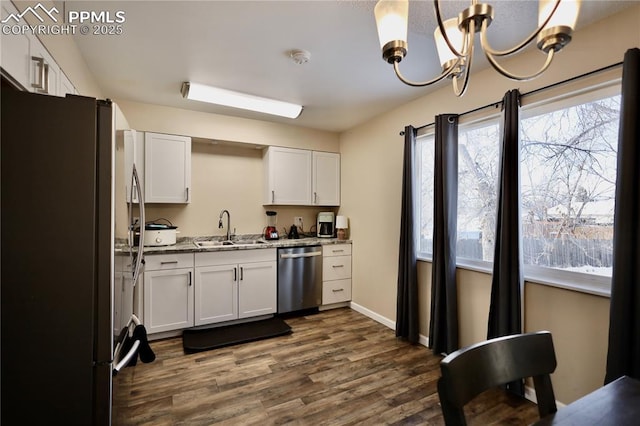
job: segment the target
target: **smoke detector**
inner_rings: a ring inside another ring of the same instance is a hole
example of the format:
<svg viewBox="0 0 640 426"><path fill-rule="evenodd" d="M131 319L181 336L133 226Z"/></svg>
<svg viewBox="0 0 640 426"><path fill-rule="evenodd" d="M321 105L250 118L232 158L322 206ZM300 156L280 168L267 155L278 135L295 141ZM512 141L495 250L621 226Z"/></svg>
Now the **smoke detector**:
<svg viewBox="0 0 640 426"><path fill-rule="evenodd" d="M295 49L290 51L289 55L292 60L297 64L300 65L306 63L310 60L311 55L308 51L300 49Z"/></svg>

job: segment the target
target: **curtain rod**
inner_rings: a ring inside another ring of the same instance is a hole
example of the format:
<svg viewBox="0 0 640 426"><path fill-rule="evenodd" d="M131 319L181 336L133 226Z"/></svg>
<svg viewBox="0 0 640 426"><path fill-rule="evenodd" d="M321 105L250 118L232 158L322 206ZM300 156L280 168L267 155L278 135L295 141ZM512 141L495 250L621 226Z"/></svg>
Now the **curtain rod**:
<svg viewBox="0 0 640 426"><path fill-rule="evenodd" d="M622 61L582 74L572 77L568 79L564 80L521 94L521 97L527 96L533 94L559 86L583 78L624 65ZM502 100L491 103L459 114L460 117L468 114L474 113L483 109L500 106L502 104ZM424 128L435 125L435 121L415 128L417 131ZM405 135L404 130L399 133L401 137Z"/></svg>

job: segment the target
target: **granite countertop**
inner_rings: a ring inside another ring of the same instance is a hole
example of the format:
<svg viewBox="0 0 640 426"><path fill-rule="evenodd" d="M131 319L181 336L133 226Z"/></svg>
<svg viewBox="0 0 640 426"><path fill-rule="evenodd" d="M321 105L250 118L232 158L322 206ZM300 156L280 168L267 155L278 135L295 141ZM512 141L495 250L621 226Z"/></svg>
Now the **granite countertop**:
<svg viewBox="0 0 640 426"><path fill-rule="evenodd" d="M144 254L169 254L174 253L207 252L262 249L267 248L280 248L319 245L338 244L351 243L351 240L341 240L334 238L302 237L298 239L291 239L283 238L276 240L266 240L260 235L239 235L231 238L231 241L260 241L254 244L221 245L201 248L196 246L195 242L200 241L216 241L221 242L225 239L217 236L185 237L181 237L176 240L176 244L167 246L144 246ZM116 239L115 250L122 253L129 251L126 239Z"/></svg>

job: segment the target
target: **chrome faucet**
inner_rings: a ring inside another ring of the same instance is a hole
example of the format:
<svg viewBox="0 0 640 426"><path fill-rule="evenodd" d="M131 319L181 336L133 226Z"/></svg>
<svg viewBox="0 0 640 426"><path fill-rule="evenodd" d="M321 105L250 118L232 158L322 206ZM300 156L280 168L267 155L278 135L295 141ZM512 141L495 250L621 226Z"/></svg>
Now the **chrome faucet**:
<svg viewBox="0 0 640 426"><path fill-rule="evenodd" d="M230 241L230 214L228 210L225 209L220 212L218 227L219 229L223 228L223 224L222 219L225 212L227 215L226 237L226 241Z"/></svg>

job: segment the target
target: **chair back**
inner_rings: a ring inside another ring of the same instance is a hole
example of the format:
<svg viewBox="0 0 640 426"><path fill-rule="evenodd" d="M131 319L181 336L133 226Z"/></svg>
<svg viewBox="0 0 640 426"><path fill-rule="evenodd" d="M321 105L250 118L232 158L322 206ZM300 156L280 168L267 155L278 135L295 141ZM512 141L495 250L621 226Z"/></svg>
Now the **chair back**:
<svg viewBox="0 0 640 426"><path fill-rule="evenodd" d="M446 425L466 425L464 414L464 406L481 393L491 388L529 377L533 377L540 418L557 411L550 375L555 369L557 365L551 333L547 331L505 336L484 341L456 351L445 357L440 364L442 375L438 382L438 390Z"/></svg>

